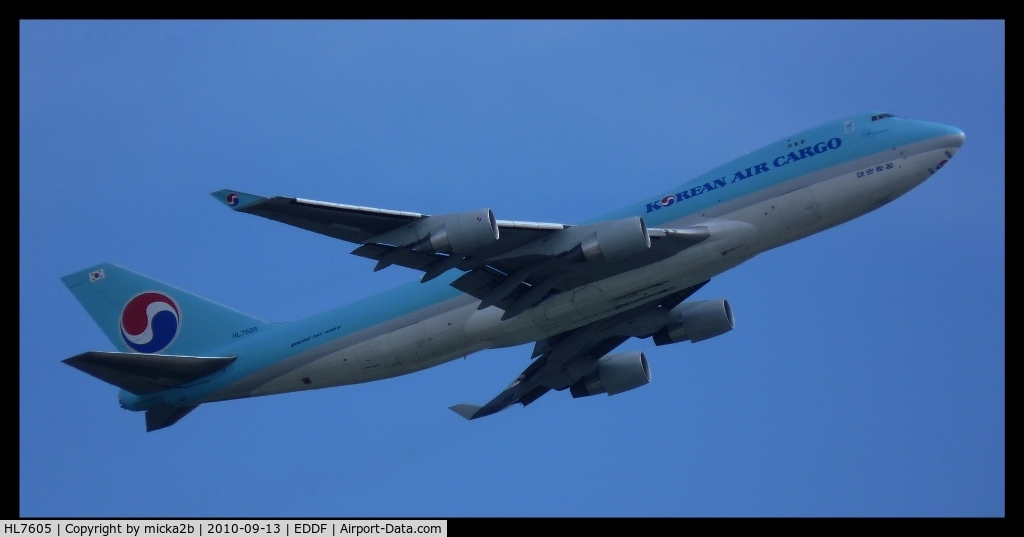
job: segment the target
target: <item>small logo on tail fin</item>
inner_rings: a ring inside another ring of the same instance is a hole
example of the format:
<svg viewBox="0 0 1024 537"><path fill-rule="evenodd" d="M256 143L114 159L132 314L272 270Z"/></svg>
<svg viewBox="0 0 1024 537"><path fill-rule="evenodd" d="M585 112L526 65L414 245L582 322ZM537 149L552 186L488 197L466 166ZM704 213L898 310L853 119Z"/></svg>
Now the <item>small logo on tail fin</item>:
<svg viewBox="0 0 1024 537"><path fill-rule="evenodd" d="M134 296L123 308L120 319L121 336L125 343L136 352L145 353L155 353L167 348L180 332L181 316L178 306L174 300L164 293L149 291Z"/></svg>
<svg viewBox="0 0 1024 537"><path fill-rule="evenodd" d="M104 278L105 274L103 269L99 269L89 273L89 279L91 283L95 283L95 282Z"/></svg>
<svg viewBox="0 0 1024 537"><path fill-rule="evenodd" d="M233 207L238 205L239 201L239 196L234 193L229 193L226 198L226 202L228 205Z"/></svg>

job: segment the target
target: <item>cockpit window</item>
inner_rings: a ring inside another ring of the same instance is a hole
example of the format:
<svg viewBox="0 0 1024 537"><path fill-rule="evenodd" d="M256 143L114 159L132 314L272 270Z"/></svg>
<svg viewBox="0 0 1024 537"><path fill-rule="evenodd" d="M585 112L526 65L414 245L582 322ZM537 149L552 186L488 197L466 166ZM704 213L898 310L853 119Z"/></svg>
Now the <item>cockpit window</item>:
<svg viewBox="0 0 1024 537"><path fill-rule="evenodd" d="M884 114L875 115L871 117L871 122L877 121L881 119L893 117L897 117L892 114L886 113L882 113Z"/></svg>

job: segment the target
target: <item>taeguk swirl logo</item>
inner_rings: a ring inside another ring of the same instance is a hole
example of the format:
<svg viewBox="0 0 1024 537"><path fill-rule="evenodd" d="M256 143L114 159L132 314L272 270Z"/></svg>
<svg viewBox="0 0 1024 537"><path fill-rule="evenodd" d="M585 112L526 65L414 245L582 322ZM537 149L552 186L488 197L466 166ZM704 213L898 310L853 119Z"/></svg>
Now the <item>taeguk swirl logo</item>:
<svg viewBox="0 0 1024 537"><path fill-rule="evenodd" d="M179 332L181 323L179 308L172 298L162 293L152 291L139 294L128 301L121 313L120 327L122 338L129 347L139 353L155 353L169 346Z"/></svg>

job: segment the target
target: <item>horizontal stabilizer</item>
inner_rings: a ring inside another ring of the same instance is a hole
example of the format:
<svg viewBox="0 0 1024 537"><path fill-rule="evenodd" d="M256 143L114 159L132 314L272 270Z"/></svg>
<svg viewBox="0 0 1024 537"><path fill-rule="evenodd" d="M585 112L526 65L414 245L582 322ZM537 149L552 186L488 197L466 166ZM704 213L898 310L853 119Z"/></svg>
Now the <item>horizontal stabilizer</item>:
<svg viewBox="0 0 1024 537"><path fill-rule="evenodd" d="M199 405L175 406L160 406L150 410L145 413L146 431L150 432L171 426L197 407Z"/></svg>
<svg viewBox="0 0 1024 537"><path fill-rule="evenodd" d="M457 404L450 407L450 409L464 418L470 420L474 418L474 416L482 407L478 405L466 404Z"/></svg>
<svg viewBox="0 0 1024 537"><path fill-rule="evenodd" d="M145 354L90 351L80 354L64 360L63 362L90 375L137 395L144 395L184 385L223 369L234 361L236 357L203 357Z"/></svg>

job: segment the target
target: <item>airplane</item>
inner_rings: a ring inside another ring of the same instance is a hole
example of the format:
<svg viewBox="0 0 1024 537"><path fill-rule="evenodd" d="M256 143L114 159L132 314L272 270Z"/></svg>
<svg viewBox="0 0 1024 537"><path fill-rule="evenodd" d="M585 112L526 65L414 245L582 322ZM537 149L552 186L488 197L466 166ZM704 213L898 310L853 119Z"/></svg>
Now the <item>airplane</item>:
<svg viewBox="0 0 1024 537"><path fill-rule="evenodd" d="M497 219L489 208L438 215L357 206L289 197L263 197L236 190L218 190L211 195L235 212L259 216L357 245L352 254L375 261L375 272L395 265L423 272L419 281L292 323L269 323L107 262L66 276L61 279L116 348L116 352L90 350L63 362L121 389L117 398L124 409L144 412L147 432L169 427L203 403L370 382L412 373L487 349L534 344L529 367L485 405L455 404L449 408L469 421L493 414L518 403L525 407L548 392L568 390L573 398L626 392L651 382L650 366L644 351L611 352L631 338L652 338L657 347L689 340L694 343L724 334L736 327L733 312L727 299L687 300L713 278L761 253L864 215L908 192L945 166L963 145L966 134L952 126L872 112L833 121L767 145L671 189L576 225Z"/></svg>

